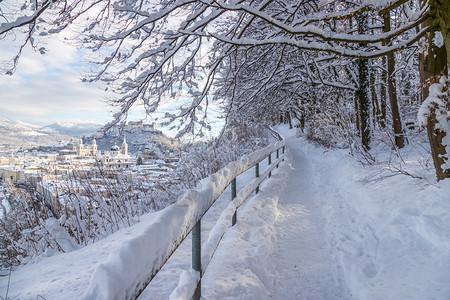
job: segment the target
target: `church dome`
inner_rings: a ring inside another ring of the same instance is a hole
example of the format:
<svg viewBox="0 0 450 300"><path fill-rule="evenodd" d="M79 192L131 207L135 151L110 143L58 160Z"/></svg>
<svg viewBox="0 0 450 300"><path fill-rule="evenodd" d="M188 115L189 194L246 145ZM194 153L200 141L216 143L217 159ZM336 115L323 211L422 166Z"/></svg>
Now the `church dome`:
<svg viewBox="0 0 450 300"><path fill-rule="evenodd" d="M115 145L111 147L110 151L120 151L120 148L116 145Z"/></svg>

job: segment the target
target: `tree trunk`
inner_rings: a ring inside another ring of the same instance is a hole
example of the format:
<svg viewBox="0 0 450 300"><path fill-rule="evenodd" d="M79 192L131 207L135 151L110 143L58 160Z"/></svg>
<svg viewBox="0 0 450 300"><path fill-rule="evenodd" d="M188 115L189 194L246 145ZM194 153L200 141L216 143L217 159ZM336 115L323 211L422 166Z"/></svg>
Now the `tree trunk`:
<svg viewBox="0 0 450 300"><path fill-rule="evenodd" d="M432 25L436 25L441 33L443 37L444 41L444 46L446 53L446 57L442 57L442 59L446 59L446 63L447 71L444 75L448 73L448 68L450 68L450 1L446 0L429 0L430 8L430 13L432 20Z"/></svg>
<svg viewBox="0 0 450 300"><path fill-rule="evenodd" d="M286 112L286 117L289 124L289 128L291 129L293 128L292 123L292 119L291 114L290 112Z"/></svg>
<svg viewBox="0 0 450 300"><path fill-rule="evenodd" d="M381 117L380 107L379 105L376 87L375 85L376 79L376 72L375 68L371 67L370 72L370 89L372 101L373 113L373 120L380 124L380 126L384 128L381 124L382 121L380 117Z"/></svg>
<svg viewBox="0 0 450 300"><path fill-rule="evenodd" d="M395 143L398 148L404 148L404 132L401 119L397 98L396 88L395 73L394 75L395 69L395 62L394 55L395 54L391 53L387 55L388 71L388 92L393 122L393 127L395 138Z"/></svg>
<svg viewBox="0 0 450 300"><path fill-rule="evenodd" d="M430 144L430 147L432 151L433 162L436 170L437 181L447 178L450 178L450 169L444 169L442 166L445 162L443 158L447 153L444 145L443 144L443 139L446 135L446 133L435 127L437 122L436 117L436 113L433 111L427 120L427 131Z"/></svg>
<svg viewBox="0 0 450 300"><path fill-rule="evenodd" d="M378 94L378 90L376 86L377 70L373 65L370 69L370 90L371 94L373 111L372 113L374 126L378 123L381 128L385 128L385 113L383 116L382 109L382 105L380 105ZM371 25L372 29L371 34L375 34L375 29L374 31L375 26L376 18L372 18ZM372 60L372 64L376 64L377 61L379 61L379 58ZM384 109L385 111L385 106Z"/></svg>
<svg viewBox="0 0 450 300"><path fill-rule="evenodd" d="M380 120L380 126L385 129L386 119L386 104L387 88L386 90L387 82L387 70L383 70L382 70L382 79L381 77L382 82L380 96L380 109L381 113ZM382 56L382 66L386 68L387 69L387 61L386 56Z"/></svg>
<svg viewBox="0 0 450 300"><path fill-rule="evenodd" d="M359 83L358 88L355 94L355 98L357 99L359 110L360 127L360 131L362 142L363 148L366 150L370 150L371 129L370 122L370 103L368 87L369 81L368 67L368 63L367 59L359 59L358 61ZM368 29L368 23L366 14L363 14L357 17L358 26L358 30L360 34L366 33Z"/></svg>
<svg viewBox="0 0 450 300"><path fill-rule="evenodd" d="M444 45L439 48L432 42L436 32L430 32L427 38L429 47L427 57L420 53L419 60L419 65L420 77L422 85L422 102L426 99L429 93L428 89L431 84L437 82L440 75L448 75L448 68L450 64L450 1L446 0L430 0L430 11L431 19L430 23L436 25L440 31L444 39ZM447 155L445 147L442 143L443 138L447 135L445 132L436 127L437 122L435 112L428 117L427 124L427 131L434 165L436 170L436 174L438 181L450 177L450 170L442 168L444 162L443 157ZM423 25L426 27L429 23Z"/></svg>
<svg viewBox="0 0 450 300"><path fill-rule="evenodd" d="M432 45L432 38L434 34L430 34L429 43L431 49L427 57L421 55L419 61L420 75L422 86L422 102L428 97L429 91L428 89L431 84L438 82L438 75L447 73L446 54L444 47L437 48ZM444 162L442 157L446 155L446 151L445 146L442 145L442 141L446 134L445 132L437 128L436 127L437 121L435 111L428 117L427 124L427 132L432 156L438 181L449 177L449 170L444 170L442 166Z"/></svg>
<svg viewBox="0 0 450 300"><path fill-rule="evenodd" d="M359 77L359 86L357 91L356 96L358 100L358 104L360 111L360 128L363 147L367 150L370 150L371 129L370 122L370 101L368 95L368 75L367 60L361 58L358 63Z"/></svg>
<svg viewBox="0 0 450 300"><path fill-rule="evenodd" d="M387 81L389 100L390 103L393 122L393 129L395 137L395 143L398 148L404 148L404 132L400 115L398 103L396 90L395 69L395 62L394 53L388 53L387 56ZM390 13L386 12L383 16L384 22L384 32L389 32L391 28L390 19Z"/></svg>

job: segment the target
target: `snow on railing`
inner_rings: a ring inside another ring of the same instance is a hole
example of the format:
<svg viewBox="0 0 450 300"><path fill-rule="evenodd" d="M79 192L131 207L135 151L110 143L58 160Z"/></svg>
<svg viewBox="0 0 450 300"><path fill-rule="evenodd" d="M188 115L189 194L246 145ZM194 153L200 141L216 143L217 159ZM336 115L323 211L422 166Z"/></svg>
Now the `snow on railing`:
<svg viewBox="0 0 450 300"><path fill-rule="evenodd" d="M230 226L230 220L233 226L236 221L236 210L255 190L258 194L260 183L267 177L271 177L271 172L284 159L285 141L281 140L265 148L244 156L238 161L232 162L214 174L200 181L196 188L189 190L180 197L176 203L154 214L154 219L142 229L140 233L123 242L119 248L112 251L106 260L97 266L91 278L89 286L82 299L136 299L192 230L192 272L184 272L177 289L172 293L171 298L177 298L181 294L190 294L195 299L199 299L201 291L200 283L202 271L206 269L225 231ZM210 232L208 241L201 248L200 229L202 217L231 183L232 185L232 200ZM236 177L255 166L255 179L248 183L236 196ZM259 175L259 164L268 157L268 167ZM272 156L275 152L277 157L272 163Z"/></svg>

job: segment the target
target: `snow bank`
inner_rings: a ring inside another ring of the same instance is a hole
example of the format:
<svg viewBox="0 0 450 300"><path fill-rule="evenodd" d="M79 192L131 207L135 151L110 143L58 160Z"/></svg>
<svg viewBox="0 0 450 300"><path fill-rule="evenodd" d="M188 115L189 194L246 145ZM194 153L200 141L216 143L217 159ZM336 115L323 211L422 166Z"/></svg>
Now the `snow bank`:
<svg viewBox="0 0 450 300"><path fill-rule="evenodd" d="M49 234L61 248L65 252L69 252L75 249L79 248L78 245L72 236L69 235L69 234L61 224L63 224L65 220L65 215L60 218L61 219L51 218L47 219L45 223L45 229Z"/></svg>
<svg viewBox="0 0 450 300"><path fill-rule="evenodd" d="M181 273L179 283L177 287L170 295L169 300L179 300L190 299L194 293L198 283L200 279L200 272L190 269L189 271L185 270Z"/></svg>
<svg viewBox="0 0 450 300"><path fill-rule="evenodd" d="M287 161L275 172L270 181L263 183L260 192L255 196L248 199L241 207L238 212L236 225L229 228L224 235L221 242L209 264L202 279L202 298L207 299L272 299L271 289L276 279L272 257L276 246L277 234L275 227L278 211L279 191L286 188L286 180L290 172L290 165Z"/></svg>
<svg viewBox="0 0 450 300"><path fill-rule="evenodd" d="M230 163L216 173L200 182L196 189L190 190L180 197L177 202L158 213L141 231L131 234L130 238L123 241L122 246L111 253L108 258L97 266L91 278L88 290L83 294L83 299L127 299L135 297L138 291L145 287L152 275L156 273L179 244L188 234L196 223L220 195L235 177L266 157L270 153L283 146L285 142L278 142L270 146L246 156L242 157L240 161Z"/></svg>
<svg viewBox="0 0 450 300"><path fill-rule="evenodd" d="M229 227L231 222L232 217L237 210L248 198L269 174L284 158L284 156L276 159L261 173L259 177L252 180L241 189L234 200L230 202L226 209L222 213L217 221L209 233L209 236L207 242L203 244L201 252L202 256L201 261L202 269L204 272L207 268L223 236ZM180 277L179 285L178 286L171 295L175 299L187 299L191 298L199 279L194 276L187 276L185 270Z"/></svg>
<svg viewBox="0 0 450 300"><path fill-rule="evenodd" d="M342 271L345 282L355 299L363 300L368 299L449 299L450 289L448 282L450 275L450 204L449 200L450 190L450 181L446 179L435 185L423 180L400 174L394 174L386 168L381 169L382 165L361 167L356 160L343 151L331 151L321 154L322 150L303 142L306 153L311 159L316 169L314 181L320 184L316 192L317 201L321 204L326 225L327 238L332 249L335 261ZM413 168L411 153L403 152L403 158L411 161L408 167ZM414 170L408 170L415 174L424 169Z"/></svg>

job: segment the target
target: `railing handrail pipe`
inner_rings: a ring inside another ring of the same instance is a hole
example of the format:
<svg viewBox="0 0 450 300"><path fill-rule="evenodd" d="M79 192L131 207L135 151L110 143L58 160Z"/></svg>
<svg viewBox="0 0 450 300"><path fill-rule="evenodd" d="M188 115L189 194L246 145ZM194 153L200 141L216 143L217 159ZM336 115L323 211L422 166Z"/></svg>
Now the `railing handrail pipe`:
<svg viewBox="0 0 450 300"><path fill-rule="evenodd" d="M231 162L217 172L199 182L196 188L187 191L179 197L178 201L162 210L154 213L149 225L145 227L140 235L131 237L125 242L123 247L114 250L106 260L98 265L94 271L87 291L83 294L83 299L133 299L137 298L170 257L173 253L224 191L236 177L255 166L265 159L272 153L283 148L283 154L264 170L259 178L255 178L240 191L233 202L235 206L234 214L238 208L269 174L284 158L285 141L283 140L244 156L238 161ZM126 271L135 265L138 270L143 264L147 267L144 275L138 272L132 276ZM92 280L97 276L104 277L103 280ZM133 251L127 251L129 247L133 247ZM137 257L133 253L143 253ZM274 131L280 139L280 135ZM164 230L168 228L172 230ZM116 287L119 283L120 287Z"/></svg>

